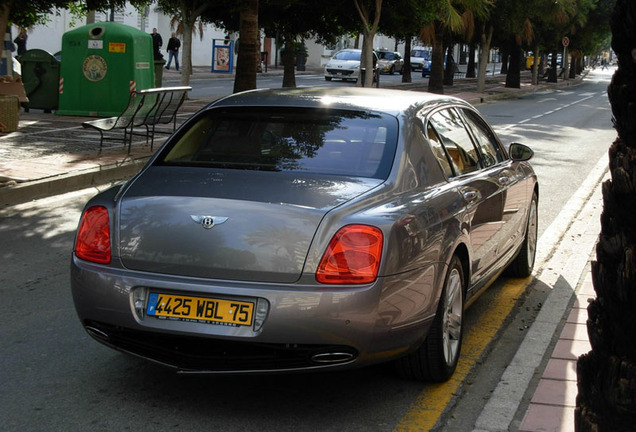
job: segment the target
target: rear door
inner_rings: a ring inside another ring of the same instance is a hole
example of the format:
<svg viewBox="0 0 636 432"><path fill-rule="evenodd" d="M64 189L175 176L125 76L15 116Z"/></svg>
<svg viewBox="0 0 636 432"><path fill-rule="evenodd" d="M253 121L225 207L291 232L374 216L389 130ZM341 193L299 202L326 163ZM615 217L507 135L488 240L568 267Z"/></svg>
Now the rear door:
<svg viewBox="0 0 636 432"><path fill-rule="evenodd" d="M448 108L436 112L430 118L429 135L435 132L445 151L445 158L449 166L449 181L454 182L461 193L465 210L464 227L469 234L472 252L472 276L471 285L488 275L497 261L498 248L504 237L505 182L500 179L504 166L502 159L504 155L495 153L493 158L485 158L479 146L475 145L476 140L472 132L467 128L467 124L460 112L454 108Z"/></svg>
<svg viewBox="0 0 636 432"><path fill-rule="evenodd" d="M519 168L519 164L509 159L495 133L477 113L468 109L460 109L480 151L484 166L489 172L493 182L497 183L500 189L503 207L503 225L501 238L497 246L497 256L501 257L514 250L523 240L526 223L526 210L529 199L529 192L525 180L525 173Z"/></svg>

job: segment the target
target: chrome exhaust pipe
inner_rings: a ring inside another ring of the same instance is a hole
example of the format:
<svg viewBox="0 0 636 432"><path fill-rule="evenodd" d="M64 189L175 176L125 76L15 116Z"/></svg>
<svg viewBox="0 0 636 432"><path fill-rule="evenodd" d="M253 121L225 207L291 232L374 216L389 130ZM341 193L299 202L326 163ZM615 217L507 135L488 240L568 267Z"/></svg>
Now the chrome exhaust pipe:
<svg viewBox="0 0 636 432"><path fill-rule="evenodd" d="M85 326L85 329L89 335L96 339L107 341L109 340L109 335L103 331L94 327L90 326Z"/></svg>
<svg viewBox="0 0 636 432"><path fill-rule="evenodd" d="M327 364L342 363L350 361L354 358L354 354L346 352L335 352L331 353L322 353L316 354L311 357L311 360L316 363Z"/></svg>

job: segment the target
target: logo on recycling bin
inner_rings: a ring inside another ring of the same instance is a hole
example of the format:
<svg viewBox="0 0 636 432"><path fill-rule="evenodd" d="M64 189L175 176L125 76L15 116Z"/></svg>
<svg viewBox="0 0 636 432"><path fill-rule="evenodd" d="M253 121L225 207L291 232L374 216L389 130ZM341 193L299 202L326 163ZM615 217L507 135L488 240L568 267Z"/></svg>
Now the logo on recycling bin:
<svg viewBox="0 0 636 432"><path fill-rule="evenodd" d="M90 81L94 82L101 81L105 76L107 72L108 67L106 62L101 56L97 55L90 55L84 59L82 67L83 73L86 78Z"/></svg>

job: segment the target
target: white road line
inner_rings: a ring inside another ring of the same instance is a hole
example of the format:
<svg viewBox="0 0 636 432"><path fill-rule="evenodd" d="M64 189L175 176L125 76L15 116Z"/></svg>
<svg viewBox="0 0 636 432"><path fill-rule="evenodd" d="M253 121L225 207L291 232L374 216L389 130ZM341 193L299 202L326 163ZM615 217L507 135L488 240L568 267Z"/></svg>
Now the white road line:
<svg viewBox="0 0 636 432"><path fill-rule="evenodd" d="M527 123L527 122L541 118L545 116L553 114L558 111L567 108L585 101L591 98L595 97L595 93L586 93L589 95L581 99L559 107L554 108L554 109L541 114L536 115L526 119L520 121L515 124L512 124L498 129L502 130L507 130L513 128L518 125Z"/></svg>

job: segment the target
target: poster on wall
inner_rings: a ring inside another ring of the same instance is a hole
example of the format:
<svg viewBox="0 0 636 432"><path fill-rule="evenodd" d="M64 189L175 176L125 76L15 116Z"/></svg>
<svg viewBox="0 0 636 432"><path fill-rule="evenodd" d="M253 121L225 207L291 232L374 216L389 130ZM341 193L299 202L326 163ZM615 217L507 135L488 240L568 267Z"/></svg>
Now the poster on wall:
<svg viewBox="0 0 636 432"><path fill-rule="evenodd" d="M213 39L212 64L212 72L229 73L233 73L233 46L234 42L230 40L218 39Z"/></svg>

